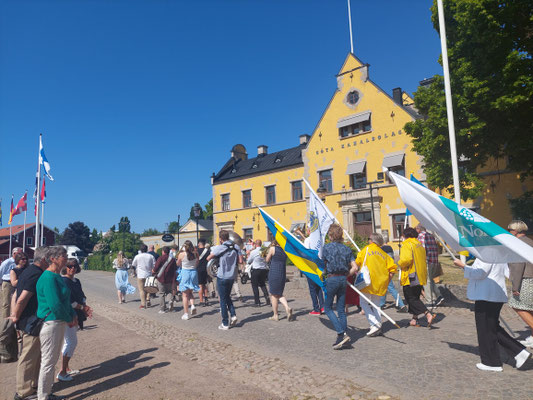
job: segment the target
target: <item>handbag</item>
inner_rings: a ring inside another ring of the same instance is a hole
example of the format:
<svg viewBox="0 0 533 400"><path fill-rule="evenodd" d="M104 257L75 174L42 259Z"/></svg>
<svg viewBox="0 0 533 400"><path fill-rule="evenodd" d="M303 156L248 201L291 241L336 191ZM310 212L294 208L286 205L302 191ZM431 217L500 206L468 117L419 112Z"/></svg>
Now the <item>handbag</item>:
<svg viewBox="0 0 533 400"><path fill-rule="evenodd" d="M416 263L414 255L414 251L412 247L413 264L415 268L415 270L414 272L409 274L408 276L409 280L409 286L414 287L414 286L418 286L421 284L420 283L417 272Z"/></svg>
<svg viewBox="0 0 533 400"><path fill-rule="evenodd" d="M23 330L26 333L32 336L38 337L42 328L43 325L46 319L51 313L51 311L49 311L45 316L44 318L40 318L35 315L30 316L27 320L26 324Z"/></svg>
<svg viewBox="0 0 533 400"><path fill-rule="evenodd" d="M359 290L363 289L371 284L371 280L369 270L366 264L366 261L368 253L368 247L367 247L364 260L363 265L354 282L354 286Z"/></svg>
<svg viewBox="0 0 533 400"><path fill-rule="evenodd" d="M156 293L159 291L157 280L155 276L149 276L151 277L146 278L144 286L144 291L151 294Z"/></svg>

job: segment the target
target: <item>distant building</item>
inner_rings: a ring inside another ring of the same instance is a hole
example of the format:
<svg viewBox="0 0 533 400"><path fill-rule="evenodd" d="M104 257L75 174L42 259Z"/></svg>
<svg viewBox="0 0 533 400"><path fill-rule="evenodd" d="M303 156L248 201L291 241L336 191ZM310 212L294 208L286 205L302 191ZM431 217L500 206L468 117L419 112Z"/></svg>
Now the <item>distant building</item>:
<svg viewBox="0 0 533 400"><path fill-rule="evenodd" d="M196 239L196 233L197 229L196 224L196 220L190 219L180 228L179 239L179 244L178 241L178 233L170 234L174 237L174 241L168 242L164 242L162 239L162 235L145 236L140 238L142 242L148 246L154 245L155 251L164 246L170 246L175 244L181 247L186 240L190 240L195 245L197 244ZM213 221L208 219L198 219L198 237L206 239L208 242L212 241L213 235Z"/></svg>
<svg viewBox="0 0 533 400"><path fill-rule="evenodd" d="M10 227L0 229L0 261L10 257L9 253L10 231ZM30 258L33 258L33 255L35 247L35 223L26 224L26 232L25 241L26 239L25 251ZM24 235L24 224L20 225L13 225L11 229L12 235L12 247L23 247ZM55 245L56 232L55 232L44 225L44 232L43 241L44 245Z"/></svg>

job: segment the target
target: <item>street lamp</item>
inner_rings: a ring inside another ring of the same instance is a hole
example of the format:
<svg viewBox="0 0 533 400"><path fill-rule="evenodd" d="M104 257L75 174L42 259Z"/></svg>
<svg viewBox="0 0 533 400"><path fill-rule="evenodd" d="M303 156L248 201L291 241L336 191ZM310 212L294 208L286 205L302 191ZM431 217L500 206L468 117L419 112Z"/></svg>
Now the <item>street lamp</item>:
<svg viewBox="0 0 533 400"><path fill-rule="evenodd" d="M326 199L326 197L327 190L325 187L322 182L321 182L318 189L317 188L317 193L320 198L324 203Z"/></svg>
<svg viewBox="0 0 533 400"><path fill-rule="evenodd" d="M378 181L367 182L370 188L371 211L371 215L372 227L374 233L376 230L374 214L374 207L373 190L372 185L374 184L383 183L383 181L382 181L376 180Z"/></svg>
<svg viewBox="0 0 533 400"><path fill-rule="evenodd" d="M197 203L194 204L193 210L196 221L196 244L198 245L199 236L198 227L198 223L199 217L201 213L201 208L199 204Z"/></svg>

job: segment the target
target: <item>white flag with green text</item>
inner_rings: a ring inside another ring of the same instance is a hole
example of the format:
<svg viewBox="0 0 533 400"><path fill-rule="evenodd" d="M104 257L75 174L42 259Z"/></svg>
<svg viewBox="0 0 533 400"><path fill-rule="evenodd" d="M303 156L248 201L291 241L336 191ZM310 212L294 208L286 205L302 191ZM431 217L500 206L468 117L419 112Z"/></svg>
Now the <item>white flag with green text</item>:
<svg viewBox="0 0 533 400"><path fill-rule="evenodd" d="M406 206L427 229L437 232L451 247L458 251L466 250L484 262L491 263L523 262L526 260L533 263L533 248L517 238L495 223L445 197L441 196L430 190L395 173L388 171L390 177L398 188L401 197Z"/></svg>

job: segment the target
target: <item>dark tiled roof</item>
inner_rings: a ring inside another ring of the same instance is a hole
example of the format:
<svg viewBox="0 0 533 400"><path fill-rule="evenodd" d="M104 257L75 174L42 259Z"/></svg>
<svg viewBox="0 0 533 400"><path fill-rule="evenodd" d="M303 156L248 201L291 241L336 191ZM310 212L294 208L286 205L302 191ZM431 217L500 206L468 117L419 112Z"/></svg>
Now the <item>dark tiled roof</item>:
<svg viewBox="0 0 533 400"><path fill-rule="evenodd" d="M232 157L215 176L213 182L218 183L222 181L230 180L243 177L295 166L303 166L302 156L301 152L305 148L305 144L296 147L269 154L259 156L245 160L237 160Z"/></svg>

